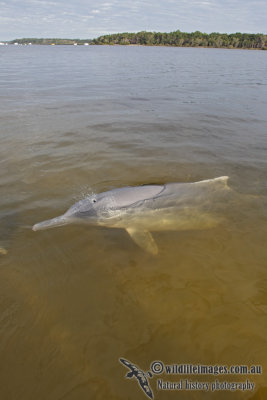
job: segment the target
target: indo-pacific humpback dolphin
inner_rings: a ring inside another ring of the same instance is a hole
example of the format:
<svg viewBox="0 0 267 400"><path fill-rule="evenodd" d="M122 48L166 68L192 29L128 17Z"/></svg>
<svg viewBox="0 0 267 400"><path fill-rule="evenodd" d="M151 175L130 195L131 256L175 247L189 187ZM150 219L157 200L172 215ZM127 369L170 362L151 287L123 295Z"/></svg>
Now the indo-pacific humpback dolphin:
<svg viewBox="0 0 267 400"><path fill-rule="evenodd" d="M150 232L157 231L203 229L214 227L223 219L221 207L227 199L228 195L232 191L227 184L228 176L223 176L216 178L193 183L174 183L118 188L98 194L91 195L76 203L63 215L34 225L32 229L36 231L69 224L88 224L116 228L124 228L135 242L143 249L153 254L157 254L158 248Z"/></svg>

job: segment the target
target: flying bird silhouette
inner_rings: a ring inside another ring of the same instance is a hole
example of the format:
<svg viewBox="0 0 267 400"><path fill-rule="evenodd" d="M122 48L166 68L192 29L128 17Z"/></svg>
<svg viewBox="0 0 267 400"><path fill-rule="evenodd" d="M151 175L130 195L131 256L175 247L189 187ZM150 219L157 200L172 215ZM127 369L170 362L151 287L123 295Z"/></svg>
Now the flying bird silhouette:
<svg viewBox="0 0 267 400"><path fill-rule="evenodd" d="M131 371L127 373L125 377L127 378L131 378L134 376L137 380L139 384L139 385L146 395L151 399L154 399L152 390L149 385L148 378L150 378L154 375L150 372L151 371L145 372L138 367L138 366L133 364L127 360L120 357L119 361Z"/></svg>

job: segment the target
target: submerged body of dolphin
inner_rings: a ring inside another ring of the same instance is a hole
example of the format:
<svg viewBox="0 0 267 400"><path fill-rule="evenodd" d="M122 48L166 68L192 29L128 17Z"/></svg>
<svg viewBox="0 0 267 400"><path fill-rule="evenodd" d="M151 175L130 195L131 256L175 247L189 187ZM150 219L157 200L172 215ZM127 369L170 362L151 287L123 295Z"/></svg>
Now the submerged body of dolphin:
<svg viewBox="0 0 267 400"><path fill-rule="evenodd" d="M214 227L222 220L221 206L230 190L227 184L227 176L193 183L172 183L161 185L148 185L115 189L95 195L91 195L76 203L64 215L37 224L32 227L34 231L70 224L86 224L97 225L114 228L124 228L138 245L152 254L157 254L158 248L150 232L157 231L203 229Z"/></svg>

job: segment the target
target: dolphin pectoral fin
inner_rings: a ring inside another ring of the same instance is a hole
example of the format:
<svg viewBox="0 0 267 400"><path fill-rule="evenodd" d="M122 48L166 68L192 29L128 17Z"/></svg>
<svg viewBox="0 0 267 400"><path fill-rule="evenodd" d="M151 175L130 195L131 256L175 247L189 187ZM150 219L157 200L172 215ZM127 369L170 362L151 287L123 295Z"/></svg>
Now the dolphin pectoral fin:
<svg viewBox="0 0 267 400"><path fill-rule="evenodd" d="M154 255L158 254L158 249L157 245L154 240L153 237L149 231L138 230L134 228L127 228L126 230L135 243L143 249L148 252Z"/></svg>

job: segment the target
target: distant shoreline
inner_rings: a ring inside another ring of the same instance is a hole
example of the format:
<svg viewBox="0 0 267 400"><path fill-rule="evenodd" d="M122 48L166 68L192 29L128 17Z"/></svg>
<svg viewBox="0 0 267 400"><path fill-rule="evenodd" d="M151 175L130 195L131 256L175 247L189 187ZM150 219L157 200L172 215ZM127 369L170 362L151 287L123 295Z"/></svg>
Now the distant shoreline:
<svg viewBox="0 0 267 400"><path fill-rule="evenodd" d="M143 47L149 47L164 48L162 47L169 48L184 48L193 49L191 48L200 49L204 49L231 50L241 50L262 51L267 50L267 48L260 48L238 47L222 47L200 46L189 46L167 45L151 45L131 44L127 45L115 44L90 44L89 47ZM60 46L75 46L72 44L54 44L53 46L57 47ZM34 44L32 45L33 47L38 46L52 46L48 44L41 44L37 43L39 44ZM17 44L20 46L28 46L30 45L26 43L22 44ZM85 45L79 44L76 45L80 47ZM14 44L8 44L8 46L14 46Z"/></svg>
<svg viewBox="0 0 267 400"><path fill-rule="evenodd" d="M11 41L0 44L17 45L84 45L88 46L93 45L107 45L114 46L118 45L131 46L147 46L170 47L209 48L237 49L258 50L267 50L267 35L259 33L255 34L237 32L230 34L214 32L209 34L198 32L187 33L178 30L170 33L154 32L149 32L145 31L134 33L130 33L126 32L100 36L95 39L71 39L49 38L29 38L15 39Z"/></svg>
<svg viewBox="0 0 267 400"><path fill-rule="evenodd" d="M221 47L201 46L188 46L168 45L150 45L132 44L126 45L116 44L110 45L112 44L101 44L103 45L97 44L92 44L91 46L120 47L157 47L176 48L183 48L210 49L216 49L221 50L219 49L228 50L256 50L260 51L263 50L267 50L267 48L264 49L260 48L249 48L244 47L240 48L228 47Z"/></svg>

